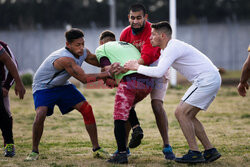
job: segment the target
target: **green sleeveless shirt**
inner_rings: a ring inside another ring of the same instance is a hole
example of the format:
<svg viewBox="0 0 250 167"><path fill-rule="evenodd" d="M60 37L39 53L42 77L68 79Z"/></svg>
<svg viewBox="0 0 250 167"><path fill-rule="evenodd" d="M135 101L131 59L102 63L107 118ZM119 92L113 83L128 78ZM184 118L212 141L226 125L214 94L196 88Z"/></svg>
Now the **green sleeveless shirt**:
<svg viewBox="0 0 250 167"><path fill-rule="evenodd" d="M96 56L99 62L102 57L107 57L111 63L112 64L116 62L120 63L121 66L123 66L127 61L132 60L137 60L141 57L140 53L136 47L129 43L120 41L113 41L104 44L100 46L96 49ZM129 74L136 73L136 71L131 71L131 70L126 73L115 75L115 79L119 82L123 77Z"/></svg>

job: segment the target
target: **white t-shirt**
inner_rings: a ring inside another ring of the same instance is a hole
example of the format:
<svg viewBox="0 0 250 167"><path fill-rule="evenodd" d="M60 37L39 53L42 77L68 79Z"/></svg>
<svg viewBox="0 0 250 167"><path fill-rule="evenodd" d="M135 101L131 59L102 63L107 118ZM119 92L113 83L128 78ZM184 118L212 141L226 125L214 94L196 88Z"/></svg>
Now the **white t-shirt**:
<svg viewBox="0 0 250 167"><path fill-rule="evenodd" d="M208 57L207 57L197 49L190 45L182 41L174 39L171 39L164 50L161 50L161 56L160 56L158 65L155 67L149 67L141 65L140 65L138 69L138 73L153 77L162 77L171 65L174 68L184 76L191 82L193 82L195 78L199 76L199 74L210 72L218 71L218 70Z"/></svg>

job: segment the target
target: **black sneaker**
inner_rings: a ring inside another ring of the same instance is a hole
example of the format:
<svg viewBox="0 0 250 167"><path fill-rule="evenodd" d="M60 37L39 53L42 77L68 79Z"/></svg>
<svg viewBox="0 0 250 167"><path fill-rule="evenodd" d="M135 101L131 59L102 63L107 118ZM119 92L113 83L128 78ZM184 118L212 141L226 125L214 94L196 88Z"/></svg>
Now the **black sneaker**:
<svg viewBox="0 0 250 167"><path fill-rule="evenodd" d="M127 164L128 162L127 153L126 152L124 153L118 153L113 156L108 160L106 161L110 163L121 164Z"/></svg>
<svg viewBox="0 0 250 167"><path fill-rule="evenodd" d="M133 131L132 136L131 134L132 138L130 140L129 144L129 148L135 148L141 144L141 140L143 137L143 131L141 127L139 126L133 129Z"/></svg>
<svg viewBox="0 0 250 167"><path fill-rule="evenodd" d="M221 156L221 155L217 150L216 148L211 148L213 149L205 150L203 156L205 158L205 162L207 163L212 162L220 158Z"/></svg>
<svg viewBox="0 0 250 167"><path fill-rule="evenodd" d="M4 152L4 156L7 157L13 157L15 154L15 149L14 144L6 144Z"/></svg>
<svg viewBox="0 0 250 167"><path fill-rule="evenodd" d="M201 152L197 151L195 151L189 150L188 153L183 156L184 157L179 158L175 158L175 161L179 163L204 163L205 161L205 160Z"/></svg>

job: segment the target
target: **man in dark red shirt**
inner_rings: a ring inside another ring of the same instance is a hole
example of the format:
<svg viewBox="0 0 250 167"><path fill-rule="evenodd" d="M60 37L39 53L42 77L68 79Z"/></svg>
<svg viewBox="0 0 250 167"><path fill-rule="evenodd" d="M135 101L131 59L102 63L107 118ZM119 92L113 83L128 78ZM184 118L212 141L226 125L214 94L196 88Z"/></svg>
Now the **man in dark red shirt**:
<svg viewBox="0 0 250 167"><path fill-rule="evenodd" d="M130 25L124 29L121 33L120 37L120 41L124 41L133 44L141 53L141 57L138 61L139 64L154 66L157 65L160 54L161 49L158 47L152 47L150 42L151 30L151 24L147 20L148 16L146 13L145 7L141 4L135 4L131 6L130 5L128 17ZM166 92L168 85L168 72L162 78L158 78L156 82L157 85L153 89L151 93L151 104L156 120L159 131L163 140L163 152L166 159L174 160L175 156L169 143L168 132L168 123L167 116L163 107L163 103ZM133 133L138 133L138 127L132 127L133 130L132 137L131 141L135 135L137 135ZM136 115L134 109L131 108L130 115ZM132 143L130 142L129 146ZM141 129L141 133L143 133L142 131Z"/></svg>
<svg viewBox="0 0 250 167"><path fill-rule="evenodd" d="M15 89L16 95L19 95L19 99L23 99L25 93L25 89L21 80L18 74L17 67L16 69L15 59L13 55L8 47L4 42L0 41L0 78L1 82L0 93L0 126L4 140L4 146L5 148L4 153L5 157L13 157L15 154L14 142L13 137L12 126L13 122L12 117L10 111L8 92L10 88L13 84L15 79L16 84ZM7 76L6 78L6 74L5 65L8 70Z"/></svg>

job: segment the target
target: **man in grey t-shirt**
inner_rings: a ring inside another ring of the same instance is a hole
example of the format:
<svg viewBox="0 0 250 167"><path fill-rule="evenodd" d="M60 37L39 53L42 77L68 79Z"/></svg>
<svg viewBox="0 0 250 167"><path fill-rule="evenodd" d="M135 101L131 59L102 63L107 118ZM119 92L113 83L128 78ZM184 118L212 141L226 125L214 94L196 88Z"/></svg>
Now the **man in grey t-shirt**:
<svg viewBox="0 0 250 167"><path fill-rule="evenodd" d="M34 76L34 82L32 86L34 102L35 103L36 115L33 125L32 146L32 151L26 159L27 160L37 160L39 155L38 147L43 131L44 123L46 116L52 115L55 104L58 106L62 114L66 114L74 109L78 110L82 114L86 128L91 140L93 147L93 153L94 157L107 157L108 154L99 146L98 141L96 124L91 105L86 100L84 96L77 90L75 86L67 80L72 76L83 83L93 82L99 79L104 79L111 76L110 71L112 72L112 70L96 74L86 74L81 67L83 60L92 65L98 66L99 64L94 54L90 53L88 49L84 48L84 35L82 31L74 28L65 33L66 41L66 47L58 50L50 54L40 66Z"/></svg>

